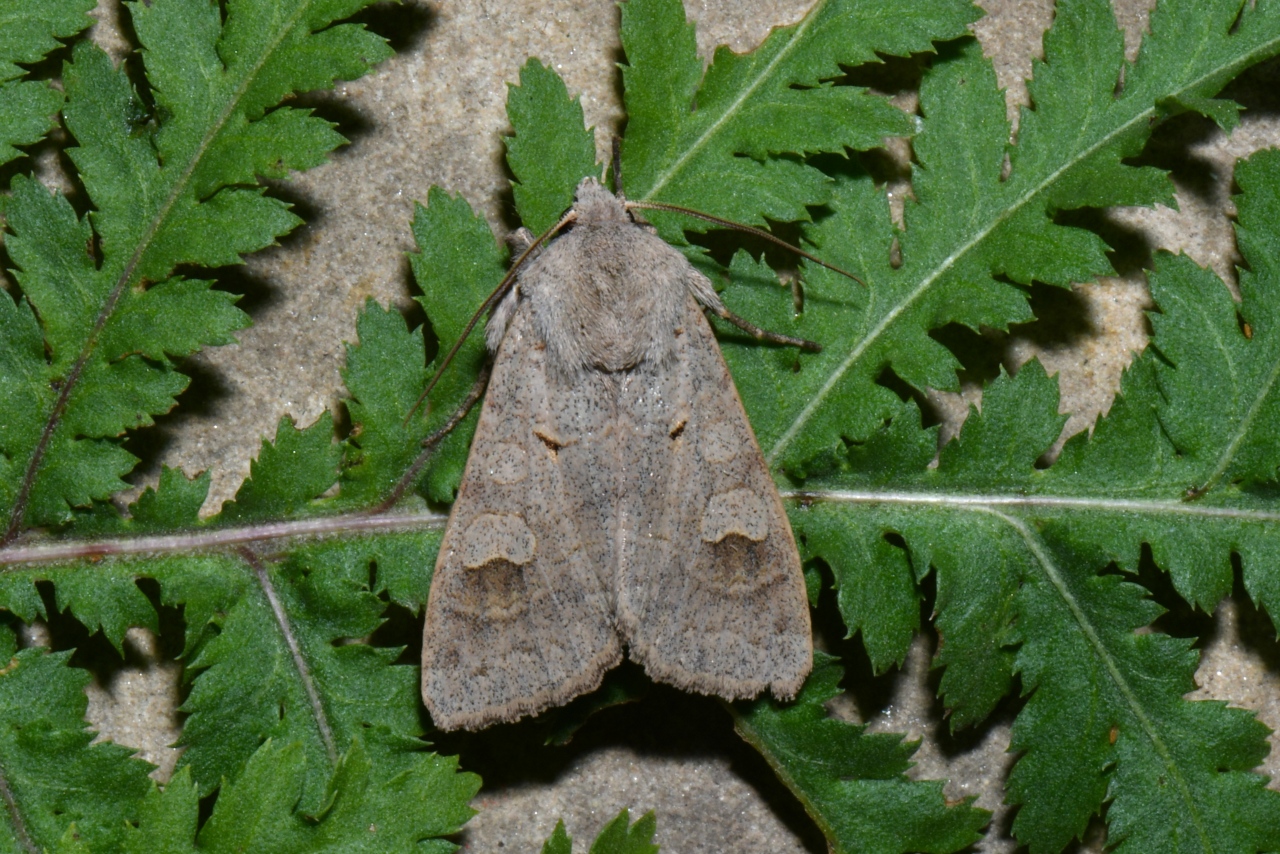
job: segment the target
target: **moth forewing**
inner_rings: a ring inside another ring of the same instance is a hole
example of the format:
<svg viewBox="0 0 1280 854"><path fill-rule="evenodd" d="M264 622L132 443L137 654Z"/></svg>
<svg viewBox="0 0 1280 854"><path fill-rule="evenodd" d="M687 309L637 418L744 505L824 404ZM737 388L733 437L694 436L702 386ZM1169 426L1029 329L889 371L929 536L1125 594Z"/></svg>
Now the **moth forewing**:
<svg viewBox="0 0 1280 854"><path fill-rule="evenodd" d="M459 491L443 540L428 603L423 648L423 696L441 729L476 728L533 714L592 689L620 658L623 642L653 678L704 693L742 699L768 689L781 698L793 697L812 665L811 630L799 556L777 493L700 303L724 311L710 284L680 253L631 220L621 201L589 178L579 185L569 230L518 273L515 289L492 316L492 339L501 335L492 377Z"/></svg>
<svg viewBox="0 0 1280 854"><path fill-rule="evenodd" d="M610 511L578 486L579 473L597 467L601 443L573 441L580 432L594 432L607 442L608 424L572 403L593 396L592 376L583 376L588 388L559 388L549 381L545 347L532 330L527 310L515 315L498 352L470 454L438 556L427 607L423 651L422 691L433 720L440 729L477 728L539 712L597 687L605 671L621 661L621 645L614 626L612 592L599 568L607 550L597 540L601 529L582 526L583 513L601 517Z"/></svg>
<svg viewBox="0 0 1280 854"><path fill-rule="evenodd" d="M811 668L812 653L809 611L798 551L785 513L709 324L692 297L687 297L684 323L671 367L639 370L631 382L653 392L623 395L620 419L636 439L626 448L623 466L637 473L623 499L618 518L627 536L619 558L617 620L631 657L653 678L685 689L732 699L752 697L767 689L781 699L793 698Z"/></svg>

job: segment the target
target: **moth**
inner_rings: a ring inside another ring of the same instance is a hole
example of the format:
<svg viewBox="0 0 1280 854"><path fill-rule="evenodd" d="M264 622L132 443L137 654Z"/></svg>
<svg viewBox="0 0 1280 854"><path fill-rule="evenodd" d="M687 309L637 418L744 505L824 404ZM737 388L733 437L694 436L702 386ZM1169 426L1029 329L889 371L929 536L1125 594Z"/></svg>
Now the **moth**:
<svg viewBox="0 0 1280 854"><path fill-rule="evenodd" d="M475 729L537 713L595 688L626 651L654 680L727 699L750 698L768 689L778 699L794 698L812 666L810 617L797 547L777 492L703 309L730 317L710 283L682 254L634 219L623 200L589 177L578 186L567 229L516 273L515 284L491 312L485 335L495 359L473 443L441 546L427 605L422 656L422 694L435 723L441 730Z"/></svg>

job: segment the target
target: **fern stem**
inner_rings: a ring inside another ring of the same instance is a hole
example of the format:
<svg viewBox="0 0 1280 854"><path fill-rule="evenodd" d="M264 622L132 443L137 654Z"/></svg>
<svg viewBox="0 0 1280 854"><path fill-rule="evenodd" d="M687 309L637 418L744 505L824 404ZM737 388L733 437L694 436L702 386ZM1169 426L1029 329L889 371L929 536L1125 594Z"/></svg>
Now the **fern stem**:
<svg viewBox="0 0 1280 854"><path fill-rule="evenodd" d="M420 442L422 450L382 501L380 501L369 513L380 514L392 508L417 481L422 469L435 451L437 445L453 431L461 421L465 419L477 401L482 397L490 376L491 364L487 360L466 398L440 427Z"/></svg>
<svg viewBox="0 0 1280 854"><path fill-rule="evenodd" d="M333 516L151 536L126 536L76 540L53 540L0 549L0 571L28 565L58 563L115 556L137 556L184 552L206 552L277 540L319 538L391 532L442 530L449 515L432 511L387 515L362 510ZM803 506L822 503L877 504L978 510L998 507L1028 510L1091 510L1103 513L1144 514L1268 523L1280 522L1280 512L1201 504L1182 500L1124 499L1084 496L966 494L927 492L859 490L782 490L783 499Z"/></svg>
<svg viewBox="0 0 1280 854"><path fill-rule="evenodd" d="M332 516L219 529L199 530L169 535L54 541L0 549L0 571L25 565L55 563L115 556L138 556L171 553L215 551L274 540L330 537L382 532L405 532L443 529L448 515L429 511L406 514L371 516L365 511Z"/></svg>
<svg viewBox="0 0 1280 854"><path fill-rule="evenodd" d="M1122 499L1094 496L1064 496L1008 494L970 494L927 492L856 490L781 490L784 499L806 505L825 503L880 504L958 509L983 510L999 507L1043 511L1066 510L1090 510L1106 513L1165 515L1270 523L1280 522L1280 511L1264 511L1225 506L1207 506L1184 501L1180 496L1166 500L1152 499Z"/></svg>
<svg viewBox="0 0 1280 854"><path fill-rule="evenodd" d="M19 533L36 476L54 434L60 423L69 398L97 344L101 332L123 293L127 280L122 278L117 283L98 315L78 358L62 383L57 397L30 458L12 508L8 525L4 535L0 540L0 549L10 543Z"/></svg>

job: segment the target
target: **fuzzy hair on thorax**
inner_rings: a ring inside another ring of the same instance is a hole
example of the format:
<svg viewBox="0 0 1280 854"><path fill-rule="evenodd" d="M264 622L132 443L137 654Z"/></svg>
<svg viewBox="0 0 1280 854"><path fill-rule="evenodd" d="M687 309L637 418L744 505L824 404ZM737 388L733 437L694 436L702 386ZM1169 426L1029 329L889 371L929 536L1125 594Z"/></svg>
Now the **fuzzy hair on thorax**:
<svg viewBox="0 0 1280 854"><path fill-rule="evenodd" d="M590 177L578 185L573 212L577 215L570 230L556 239L518 275L520 298L529 302L536 330L547 347L549 365L561 375L574 375L583 370L626 371L646 362L664 364L671 358L672 342L698 275L683 255L633 220L621 200Z"/></svg>

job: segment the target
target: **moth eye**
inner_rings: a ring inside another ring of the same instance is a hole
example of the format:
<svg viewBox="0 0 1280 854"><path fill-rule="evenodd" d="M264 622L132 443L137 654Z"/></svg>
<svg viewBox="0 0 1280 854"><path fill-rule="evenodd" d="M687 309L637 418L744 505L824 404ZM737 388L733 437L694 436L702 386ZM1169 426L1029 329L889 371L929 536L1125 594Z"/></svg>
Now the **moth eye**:
<svg viewBox="0 0 1280 854"><path fill-rule="evenodd" d="M469 569L478 569L496 560L504 560L517 566L526 565L532 561L536 546L536 538L523 519L519 516L507 514L500 515L484 513L477 516L468 526L462 538L460 550L464 566Z"/></svg>
<svg viewBox="0 0 1280 854"><path fill-rule="evenodd" d="M732 533L754 542L761 542L767 538L769 531L768 507L758 494L744 488L712 496L708 502L702 518L702 539L709 543L719 543Z"/></svg>

